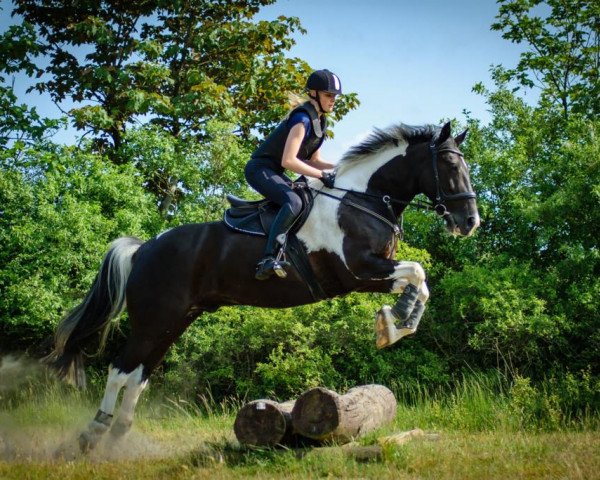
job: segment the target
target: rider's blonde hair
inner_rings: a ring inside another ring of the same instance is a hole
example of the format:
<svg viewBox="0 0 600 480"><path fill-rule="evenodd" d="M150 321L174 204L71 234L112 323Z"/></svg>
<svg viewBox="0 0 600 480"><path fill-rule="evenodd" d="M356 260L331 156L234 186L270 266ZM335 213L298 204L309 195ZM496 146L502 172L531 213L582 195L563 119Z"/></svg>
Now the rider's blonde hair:
<svg viewBox="0 0 600 480"><path fill-rule="evenodd" d="M286 116L286 119L292 111L299 106L311 100L310 99L307 94L300 94L292 92L287 93L288 100L288 104L289 110Z"/></svg>

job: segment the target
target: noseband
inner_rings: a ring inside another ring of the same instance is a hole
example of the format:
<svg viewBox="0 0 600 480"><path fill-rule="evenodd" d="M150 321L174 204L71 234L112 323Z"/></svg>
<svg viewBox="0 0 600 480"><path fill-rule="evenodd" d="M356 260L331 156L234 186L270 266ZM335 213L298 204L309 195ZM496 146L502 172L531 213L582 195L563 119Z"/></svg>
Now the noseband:
<svg viewBox="0 0 600 480"><path fill-rule="evenodd" d="M436 185L436 197L433 206L434 211L440 216L445 216L450 214L445 204L446 201L476 199L476 193L471 190L454 194L447 194L441 186L439 178L438 167L438 154L445 152L454 153L464 159L464 155L459 150L448 147L437 149L434 141L429 146L432 158L432 163L435 183Z"/></svg>

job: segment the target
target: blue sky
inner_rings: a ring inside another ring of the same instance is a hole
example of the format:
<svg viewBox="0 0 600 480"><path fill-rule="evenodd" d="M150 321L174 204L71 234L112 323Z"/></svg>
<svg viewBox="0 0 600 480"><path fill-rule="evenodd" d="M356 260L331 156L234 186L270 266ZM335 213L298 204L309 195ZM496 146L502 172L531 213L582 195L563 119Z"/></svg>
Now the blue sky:
<svg viewBox="0 0 600 480"><path fill-rule="evenodd" d="M500 64L509 67L516 66L521 49L502 38L500 32L491 31L490 27L498 10L495 0L301 0L279 0L276 4L265 8L259 16L268 20L282 14L299 17L307 33L298 37L291 54L302 58L315 68L329 68L341 78L344 90L358 93L362 105L342 120L335 128L335 138L323 146L323 157L336 162L346 149L364 137L375 127L383 128L399 122L415 125L438 122L450 117L464 122L464 109L485 123L490 118L483 98L470 90L479 81L491 86L490 66Z"/></svg>
<svg viewBox="0 0 600 480"><path fill-rule="evenodd" d="M521 48L501 38L500 33L489 30L499 8L494 0L279 0L275 4L264 8L258 15L258 19L273 19L280 15L297 16L308 33L296 37L296 44L289 54L302 58L315 68L329 68L341 78L344 90L358 93L361 105L335 126L335 139L327 141L323 147L323 157L336 163L348 147L363 139L374 127L382 128L401 122L414 125L439 122L447 117L464 121L463 110L470 111L472 116L486 122L489 118L484 99L470 90L479 81L490 85L490 66L500 64L509 67L516 65ZM56 107L41 97L37 103L41 114L59 116ZM0 22L3 27L10 21L9 14L12 8L9 0L1 0ZM63 132L55 140L71 143L73 136L71 132Z"/></svg>

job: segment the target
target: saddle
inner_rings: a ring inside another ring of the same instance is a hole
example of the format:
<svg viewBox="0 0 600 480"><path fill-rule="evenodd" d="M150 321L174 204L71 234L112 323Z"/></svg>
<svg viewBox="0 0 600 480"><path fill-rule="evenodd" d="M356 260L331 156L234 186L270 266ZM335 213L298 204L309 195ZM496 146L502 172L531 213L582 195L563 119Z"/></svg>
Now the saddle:
<svg viewBox="0 0 600 480"><path fill-rule="evenodd" d="M257 200L248 200L239 198L233 195L228 194L226 197L231 207L225 211L224 217L224 221L227 226L233 230L255 236L267 236L272 223L280 208L277 204L267 199ZM294 233L299 230L306 220L312 208L313 198L306 184L302 183L294 183L294 190L302 198L303 208L297 219L288 234L288 238Z"/></svg>
<svg viewBox="0 0 600 480"><path fill-rule="evenodd" d="M282 252L304 281L315 301L324 300L327 296L318 282L309 261L306 250L295 234L305 222L313 206L313 197L306 183L293 183L293 187L302 200L303 208L291 229L289 231ZM228 194L227 199L232 206L225 211L223 220L226 225L234 231L255 236L267 236L273 221L279 210L280 206L267 199L253 201L239 198Z"/></svg>

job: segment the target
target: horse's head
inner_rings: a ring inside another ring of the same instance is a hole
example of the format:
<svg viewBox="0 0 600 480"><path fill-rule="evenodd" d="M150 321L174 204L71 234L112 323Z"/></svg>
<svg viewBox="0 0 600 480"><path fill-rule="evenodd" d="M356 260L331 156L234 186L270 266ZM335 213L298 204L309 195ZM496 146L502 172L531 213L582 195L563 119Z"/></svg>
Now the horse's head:
<svg viewBox="0 0 600 480"><path fill-rule="evenodd" d="M450 233L467 236L471 235L481 223L477 208L475 193L472 189L468 167L459 148L466 136L466 130L456 137L452 137L450 121L442 127L440 132L429 144L429 166L423 170L420 181L423 191L433 203L435 212L443 218Z"/></svg>
<svg viewBox="0 0 600 480"><path fill-rule="evenodd" d="M474 193L471 187L468 167L459 148L466 135L466 131L453 139L449 122L440 129L431 125L416 127L400 124L385 130L377 130L360 144L351 148L342 159L337 168L336 189L359 193L364 193L373 197L383 194L396 206L396 214L400 214L399 205L403 209L419 192L427 195L433 204L438 215L442 216L450 233L468 236L479 226L480 221Z"/></svg>

